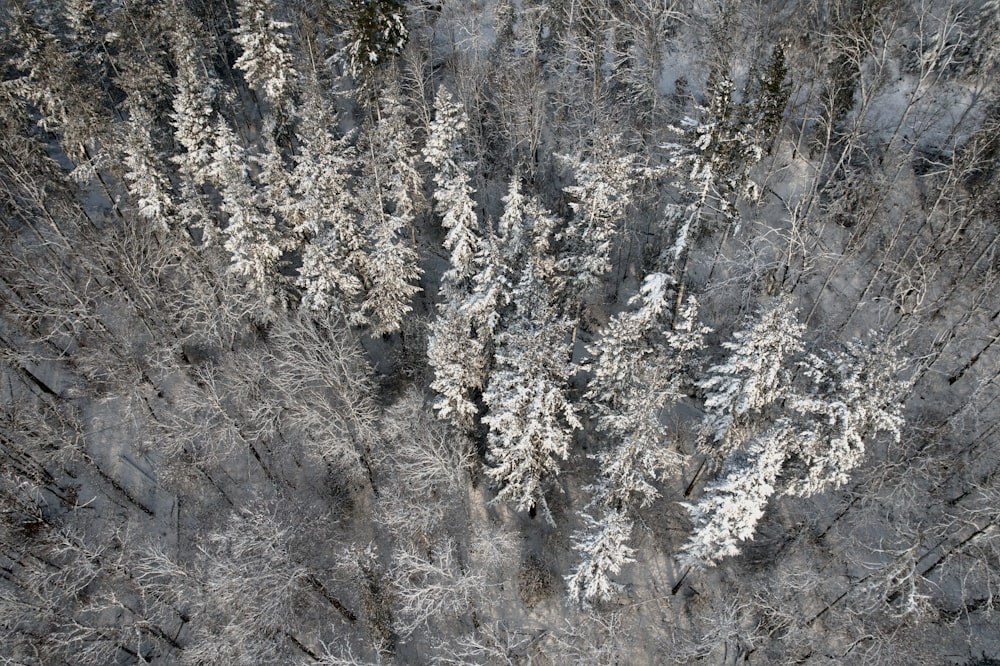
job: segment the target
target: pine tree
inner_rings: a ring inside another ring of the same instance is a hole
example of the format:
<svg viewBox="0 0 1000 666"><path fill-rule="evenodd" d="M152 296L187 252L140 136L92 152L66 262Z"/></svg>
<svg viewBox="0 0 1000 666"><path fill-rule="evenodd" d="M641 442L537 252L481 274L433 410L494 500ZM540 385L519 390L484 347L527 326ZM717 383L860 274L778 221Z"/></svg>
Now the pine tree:
<svg viewBox="0 0 1000 666"><path fill-rule="evenodd" d="M810 355L800 364L812 384L807 394L794 396L790 402L791 409L806 418L805 429L800 431L799 443L794 452L798 463L805 468L802 477L791 480L787 493L797 495L811 495L831 487L835 488L847 482L849 472L860 464L865 451L865 441L879 432L886 433L897 443L901 440L902 407L909 384L898 377L904 368L893 348L885 343L866 348L856 341L841 351L824 351L819 355Z"/></svg>
<svg viewBox="0 0 1000 666"><path fill-rule="evenodd" d="M99 157L94 150L99 144L95 141L108 124L99 102L102 98L99 89L91 83L91 72L76 61L60 39L39 21L35 11L20 3L9 6L7 32L15 54L11 63L20 75L5 82L6 86L36 107L39 127L58 136L62 149L78 169L72 176L85 184L93 174Z"/></svg>
<svg viewBox="0 0 1000 666"><path fill-rule="evenodd" d="M573 547L580 555L581 561L566 578L568 601L575 603L586 603L595 599L602 601L608 600L622 587L612 581L610 577L619 573L623 565L634 561L634 550L627 545L633 526L622 511L609 510L599 521L587 514L583 514L584 528L576 533L573 539Z"/></svg>
<svg viewBox="0 0 1000 666"><path fill-rule="evenodd" d="M791 94L792 87L788 80L789 74L783 47L779 44L774 46L766 69L757 77L755 94L751 94L753 113L752 123L756 131L758 143L763 147L769 149L780 127L787 104ZM752 105L746 101L747 106Z"/></svg>
<svg viewBox="0 0 1000 666"><path fill-rule="evenodd" d="M488 440L490 468L487 473L500 488L497 499L511 501L518 510L530 510L540 504L546 509L542 485L547 478L559 472L559 460L567 458L574 431L582 426L566 390L566 381L574 369L566 360L570 326L567 320L558 316L548 304L549 288L536 275L535 267L529 263L518 285L514 298L519 307L515 317L506 330L497 335L496 367L483 394L488 411L482 420L489 428Z"/></svg>
<svg viewBox="0 0 1000 666"><path fill-rule="evenodd" d="M605 521L623 521L634 512L651 504L661 493L652 483L678 464L678 456L667 448L669 436L661 420L664 409L680 397L685 369L691 354L703 346L703 336L710 330L697 324L697 303L692 297L670 331L667 322L671 282L667 274L655 273L648 276L631 304L639 307L613 316L598 342L591 347L594 371L586 396L596 417L596 427L610 445L590 457L598 461L599 477L585 488L593 496L588 506L606 513ZM609 593L608 570L596 554L608 549L617 552L626 550L630 532L592 519L588 513L584 513L585 528L574 537L583 558L571 583L570 598L575 601L588 600L597 595L605 599Z"/></svg>
<svg viewBox="0 0 1000 666"><path fill-rule="evenodd" d="M325 112L321 98L313 97L306 101L301 112L299 133L300 147L291 176L291 181L295 202L287 212L287 216L297 236L304 241L297 285L303 289L302 307L315 312L339 311L353 323L361 323L358 300L363 293L363 280L368 268L364 237L354 199L352 170L357 160L355 148L350 145L349 137L335 138L328 128L334 124Z"/></svg>
<svg viewBox="0 0 1000 666"><path fill-rule="evenodd" d="M722 344L731 353L724 362L711 367L708 371L709 376L697 384L705 393L706 422L716 442L731 444L730 430L747 425L770 405L785 398L788 374L787 363L790 357L803 349L801 339L805 326L798 322L787 301L780 301L763 309L739 331L733 333L733 340Z"/></svg>
<svg viewBox="0 0 1000 666"><path fill-rule="evenodd" d="M440 418L448 419L460 429L470 430L479 411L475 401L475 393L482 390L485 384L489 366L489 358L481 340L474 335L474 325L470 313L454 303L446 302L439 306L439 313L433 324L428 343L428 363L433 368L435 377L430 386L439 395L433 405Z"/></svg>
<svg viewBox="0 0 1000 666"><path fill-rule="evenodd" d="M362 193L358 196L362 203L363 224L371 240L371 248L368 261L366 297L361 307L362 314L370 327L373 335L382 335L400 330L403 318L412 308L409 301L421 289L417 284L422 272L419 266L419 256L409 241L407 232L411 230L415 214L414 197L419 194L421 181L414 164L413 133L404 116L405 111L398 99L398 91L391 90L382 98L378 117L361 136L360 151L365 156Z"/></svg>
<svg viewBox="0 0 1000 666"><path fill-rule="evenodd" d="M292 24L274 20L274 0L238 0L237 8L239 25L235 32L234 41L243 49L235 64L245 75L247 81L251 86L264 93L273 104L281 110L289 100L296 86L298 76L286 31Z"/></svg>
<svg viewBox="0 0 1000 666"><path fill-rule="evenodd" d="M723 558L740 553L739 542L751 539L763 514L769 499L776 491L776 483L790 447L787 440L794 437L794 432L787 421L781 420L773 427L755 439L742 451L734 452L727 461L720 478L708 484L698 502L687 506L694 524L693 532L681 550L680 561L683 566L703 567L713 565Z"/></svg>
<svg viewBox="0 0 1000 666"><path fill-rule="evenodd" d="M653 352L654 337L666 327L669 308L667 298L672 286L672 279L664 273L652 273L645 278L638 294L630 300L630 305L639 305L636 310L619 313L611 318L603 331L600 340L588 349L593 356L594 375L588 386L588 398L604 405L613 410L625 403L632 387L643 379L641 371L645 361Z"/></svg>
<svg viewBox="0 0 1000 666"><path fill-rule="evenodd" d="M469 313L474 323L478 337L487 348L491 347L494 334L498 331L504 318L511 315L514 304L514 293L526 264L533 263L536 276L544 280L551 280L554 271L551 258L547 258L550 238L558 221L536 201L520 191L522 186L519 176L515 174L510 181L507 195L503 198L504 208L495 233L487 233L481 240L481 248L476 259L477 270L472 279L471 293L462 307Z"/></svg>
<svg viewBox="0 0 1000 666"><path fill-rule="evenodd" d="M672 152L668 162L677 179L674 184L678 189L678 201L666 205L665 225L672 225L673 243L663 258L664 265L671 266L671 273L677 283L682 284L686 277L691 245L713 219L719 218L736 232L741 227L736 202L740 196L755 202L759 196L757 186L749 177L750 171L763 155L757 129L748 125L742 107L733 102L733 82L729 76L715 69L708 80L705 104L697 107L695 117L685 116L678 125L669 128L680 140L667 146ZM678 308L683 294L682 288L678 293Z"/></svg>

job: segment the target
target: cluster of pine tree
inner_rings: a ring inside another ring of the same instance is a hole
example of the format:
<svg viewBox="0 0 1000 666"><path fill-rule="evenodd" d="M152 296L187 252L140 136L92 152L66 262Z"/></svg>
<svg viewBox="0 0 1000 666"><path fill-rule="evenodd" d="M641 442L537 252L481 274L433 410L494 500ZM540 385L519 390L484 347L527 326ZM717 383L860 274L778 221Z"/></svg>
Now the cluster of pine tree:
<svg viewBox="0 0 1000 666"><path fill-rule="evenodd" d="M996 76L997 3L913 3L916 19L888 2L772 2L657 0L494 1L300 0L12 0L2 5L0 137L2 445L0 545L0 659L16 663L522 663L712 663L712 659L806 664L838 653L842 662L881 663L913 626L933 626L954 641L958 618L979 632L998 592L998 308L996 279L1000 82ZM656 601L661 617L648 624L634 608ZM532 609L550 599L567 627ZM993 649L976 634L963 655ZM871 636L848 641L869 620Z"/></svg>

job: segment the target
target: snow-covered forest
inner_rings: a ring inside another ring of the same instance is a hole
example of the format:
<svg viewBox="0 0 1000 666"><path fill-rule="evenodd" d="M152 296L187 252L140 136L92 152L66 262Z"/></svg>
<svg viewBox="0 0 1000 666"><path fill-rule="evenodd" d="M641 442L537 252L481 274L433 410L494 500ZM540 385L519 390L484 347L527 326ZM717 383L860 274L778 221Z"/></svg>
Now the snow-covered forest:
<svg viewBox="0 0 1000 666"><path fill-rule="evenodd" d="M0 664L872 664L989 666L1000 662L1000 0L0 0L0 252Z"/></svg>

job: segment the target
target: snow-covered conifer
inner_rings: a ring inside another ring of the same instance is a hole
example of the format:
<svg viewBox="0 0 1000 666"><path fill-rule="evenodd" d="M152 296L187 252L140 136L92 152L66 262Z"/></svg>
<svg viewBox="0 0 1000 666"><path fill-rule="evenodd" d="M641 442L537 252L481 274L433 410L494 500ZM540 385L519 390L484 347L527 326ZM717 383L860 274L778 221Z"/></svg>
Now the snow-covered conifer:
<svg viewBox="0 0 1000 666"><path fill-rule="evenodd" d="M749 98L743 105L749 109L750 129L761 148L769 148L780 126L791 92L791 85L787 82L788 74L784 49L779 43L773 49L766 68L747 83L751 86L751 94L744 96Z"/></svg>
<svg viewBox="0 0 1000 666"><path fill-rule="evenodd" d="M447 233L443 246L451 252L450 263L451 267L444 277L445 284L457 284L470 277L474 270L474 259L479 247L479 227L472 195L474 191L470 183L470 174L475 163L464 161L465 153L462 141L468 122L468 117L460 105L454 101L450 93L442 85L437 94L434 105L435 114L423 152L424 158L435 170L433 177L436 185L433 195L436 204L435 208Z"/></svg>
<svg viewBox="0 0 1000 666"><path fill-rule="evenodd" d="M293 194L294 185L293 170L288 164L276 140L277 127L275 118L267 116L262 123L260 131L260 148L251 156L252 162L258 167L254 178L257 183L257 203L260 208L275 216L290 221L294 219L298 202ZM282 250L290 251L297 248L297 240L293 234L288 234L283 240Z"/></svg>
<svg viewBox="0 0 1000 666"><path fill-rule="evenodd" d="M31 7L26 3L17 3L5 8L5 34L11 55L9 62L17 76L5 81L6 88L34 105L37 110L37 123L43 130L57 134L62 148L80 170L73 176L85 183L94 172L96 155L92 153L98 146L95 140L107 124L100 104L101 96L98 88L92 84L92 72L74 59L64 43L38 19L48 13L43 6L37 9Z"/></svg>
<svg viewBox="0 0 1000 666"><path fill-rule="evenodd" d="M629 303L640 307L636 310L623 312L613 316L603 330L600 338L589 350L593 356L594 375L588 386L588 398L607 405L611 410L619 407L624 403L632 386L642 380L640 370L646 358L653 353L653 337L667 326L666 314L669 309L668 295L672 285L671 277L662 273L652 273L645 278L638 294Z"/></svg>
<svg viewBox="0 0 1000 666"><path fill-rule="evenodd" d="M583 514L585 527L573 536L573 548L581 555L581 560L574 570L566 577L568 601L575 603L584 603L594 600L607 601L622 587L613 582L610 577L620 573L622 566L633 561L634 550L627 545L633 526L622 511L609 510L599 521L588 514Z"/></svg>
<svg viewBox="0 0 1000 666"><path fill-rule="evenodd" d="M441 417L451 418L458 427L468 427L477 411L472 395L485 384L489 361L484 339L478 338L473 320L475 313L464 308L472 289L472 280L477 268L476 258L482 247L470 182L471 163L462 161L464 154L462 139L469 118L442 85L435 99L435 115L423 153L424 158L435 170L433 177L436 185L434 190L435 208L447 230L444 246L450 251L450 268L442 275L440 315L433 323L428 345L428 360L436 374L432 387L443 397L435 403Z"/></svg>
<svg viewBox="0 0 1000 666"><path fill-rule="evenodd" d="M513 302L513 293L519 281L521 273L532 252L536 232L545 236L550 228L551 220L541 208L522 193L520 179L516 174L510 181L507 194L503 199L504 211L499 220L496 233L488 233L482 238L480 251L476 263L478 270L473 277L471 293L462 307L473 317L480 338L488 342L497 330L504 312L510 308Z"/></svg>
<svg viewBox="0 0 1000 666"><path fill-rule="evenodd" d="M481 340L474 335L474 327L471 313L452 303L445 303L440 306L438 316L434 321L428 341L428 361L436 376L430 386L439 396L433 404L440 418L447 418L459 428L469 429L478 411L473 395L485 386L489 360Z"/></svg>
<svg viewBox="0 0 1000 666"><path fill-rule="evenodd" d="M217 147L213 157L213 171L222 195L222 210L229 216L223 232L225 239L224 247L232 256L231 270L247 280L250 288L260 296L264 317L271 317L286 304L278 288L278 261L282 253L282 242L275 218L258 207L255 188L247 168L248 160L245 149L239 144L235 135L225 122L220 120L215 132Z"/></svg>
<svg viewBox="0 0 1000 666"><path fill-rule="evenodd" d="M153 122L150 113L144 107L135 106L127 123L122 145L125 181L136 209L141 216L155 225L162 233L170 232L175 211L170 180L152 136Z"/></svg>
<svg viewBox="0 0 1000 666"><path fill-rule="evenodd" d="M247 82L253 87L265 93L275 106L282 107L289 100L297 82L297 74L286 31L292 24L275 20L273 0L238 0L238 26L233 39L243 50L235 64L245 75Z"/></svg>
<svg viewBox="0 0 1000 666"><path fill-rule="evenodd" d="M589 488L593 495L592 503L624 510L648 505L660 494L651 483L676 463L676 456L667 449L667 432L660 420L663 409L680 397L685 365L691 353L702 347L702 337L709 329L696 324L697 303L691 298L674 331L666 330L671 281L665 273L654 273L646 277L639 294L631 301L638 309L617 314L610 320L601 337L592 347L594 375L588 385L587 397L596 416L597 426L612 445L592 456L600 462L600 477Z"/></svg>
<svg viewBox="0 0 1000 666"><path fill-rule="evenodd" d="M798 322L795 313L786 300L780 300L775 304L762 308L755 317L747 322L744 328L733 334L733 340L722 344L730 353L726 360L708 369L708 377L698 382L698 386L705 391L706 422L716 442L725 442L732 427L746 425L754 416L787 395L788 359L802 349L801 337L806 327Z"/></svg>
<svg viewBox="0 0 1000 666"><path fill-rule="evenodd" d="M736 106L733 101L733 83L729 77L715 72L709 80L706 104L698 107L696 117L684 116L679 125L670 128L681 140L666 146L673 152L668 163L677 177L675 184L679 191L678 200L667 205L664 217L664 226L672 225L673 240L663 262L672 267L672 275L679 284L686 276L690 246L702 231L703 226L717 216L739 230L740 222L735 200L740 195L756 201L758 194L756 186L749 177L750 170L763 156L758 130L735 120Z"/></svg>
<svg viewBox="0 0 1000 666"><path fill-rule="evenodd" d="M510 326L496 337L496 367L483 394L489 412L482 419L490 428L488 437L490 468L487 473L500 488L497 499L511 501L518 510L533 509L538 503L545 507L542 484L546 478L559 473L559 460L567 458L574 430L582 426L567 392L566 382L572 371L572 365L566 360L570 326L567 320L557 316L549 305L547 286L536 278L533 264L529 263L514 295L519 310Z"/></svg>
<svg viewBox="0 0 1000 666"><path fill-rule="evenodd" d="M195 185L200 185L208 180L215 147L215 136L214 102L218 94L217 82L209 75L202 48L196 37L188 31L188 26L181 22L171 31L171 45L177 72L174 80L175 92L172 102L173 110L170 115L175 140L185 151L172 157L182 174L192 180Z"/></svg>
<svg viewBox="0 0 1000 666"><path fill-rule="evenodd" d="M400 53L406 43L409 34L406 25L406 5L400 0L347 0L343 7L345 28L341 36L343 43L342 60L346 63L348 72L354 79L362 79L372 71Z"/></svg>
<svg viewBox="0 0 1000 666"><path fill-rule="evenodd" d="M601 285L612 267L611 258L612 248L632 202L638 179L634 154L620 154L620 137L614 137L599 142L587 156L579 154L562 158L572 172L577 184L563 188L571 198L570 206L574 212L574 217L566 231L562 235L565 241L559 267L571 289L580 297L589 290Z"/></svg>
<svg viewBox="0 0 1000 666"><path fill-rule="evenodd" d="M417 283L421 275L416 251L410 246L400 232L406 225L405 221L394 215L386 214L382 224L375 228L373 236L374 243L368 262L369 268L368 275L371 285L361 306L361 312L373 335L384 335L401 329L403 319L412 309L410 302L414 294L421 290Z"/></svg>
<svg viewBox="0 0 1000 666"><path fill-rule="evenodd" d="M304 289L302 305L309 310L319 312L334 310L341 312L355 323L361 321L355 302L363 293L363 277L366 267L365 243L354 202L352 169L356 158L356 152L347 137L335 138L328 128L334 125L323 110L320 98L310 98L304 105L299 133L300 148L291 177L291 181L296 201L286 214L296 233L305 242L297 284Z"/></svg>
<svg viewBox="0 0 1000 666"><path fill-rule="evenodd" d="M366 295L361 307L362 313L374 336L400 330L403 317L412 310L411 299L420 289L417 283L422 273L419 264L419 256L409 239L414 219L414 198L420 191L420 177L414 165L413 134L404 117L405 111L398 98L398 91L389 89L381 100L378 117L363 134L359 143L363 167L361 190L358 197L362 210L363 225L370 238L371 246L368 262Z"/></svg>
<svg viewBox="0 0 1000 666"><path fill-rule="evenodd" d="M901 437L903 399L909 384L899 377L904 367L892 347L885 343L866 348L856 341L841 351L824 351L819 355L810 355L801 365L812 383L808 394L792 397L791 409L810 419L809 426L801 432L795 454L805 468L803 477L791 481L787 492L796 495L809 495L846 483L849 472L860 464L865 451L865 440L879 432L886 433L898 443Z"/></svg>
<svg viewBox="0 0 1000 666"><path fill-rule="evenodd" d="M734 452L727 461L720 478L708 484L698 502L687 506L694 524L693 532L681 550L680 561L685 566L703 567L715 564L722 558L738 554L740 550L739 543L751 539L769 499L776 491L776 482L786 459L789 446L788 439L796 436L787 421L782 420L751 442L745 450Z"/></svg>

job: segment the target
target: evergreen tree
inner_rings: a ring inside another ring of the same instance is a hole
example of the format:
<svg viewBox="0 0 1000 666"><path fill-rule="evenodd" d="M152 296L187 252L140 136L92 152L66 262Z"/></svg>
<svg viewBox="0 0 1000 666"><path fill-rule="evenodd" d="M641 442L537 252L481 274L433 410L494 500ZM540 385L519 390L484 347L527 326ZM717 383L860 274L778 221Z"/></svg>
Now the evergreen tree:
<svg viewBox="0 0 1000 666"><path fill-rule="evenodd" d="M671 266L671 273L677 283L682 285L686 277L691 245L703 231L705 225L717 217L738 232L741 223L735 203L740 196L755 202L759 196L757 185L749 178L750 170L763 156L758 129L750 125L743 111L746 105L740 106L733 102L733 84L731 78L715 70L712 74L707 85L705 105L697 107L696 117L684 116L678 126L669 127L680 140L667 146L672 153L669 159L670 167L677 177L678 201L667 204L664 226L672 226L673 241L663 260L664 266ZM680 307L684 289L679 289L677 307Z"/></svg>
<svg viewBox="0 0 1000 666"><path fill-rule="evenodd" d="M610 577L619 573L623 565L634 561L634 550L627 545L632 531L632 524L621 511L609 510L599 522L588 514L583 514L585 528L577 532L573 540L573 549L580 553L581 561L566 578L569 602L584 603L594 600L607 601L622 587L613 582Z"/></svg>
<svg viewBox="0 0 1000 666"><path fill-rule="evenodd" d="M131 116L125 125L126 129L122 138L122 150L126 185L139 215L151 222L163 233L168 233L171 229L176 211L173 201L172 188L169 176L160 154L153 140L152 134L155 130L152 117L144 107L134 107Z"/></svg>
<svg viewBox="0 0 1000 666"><path fill-rule="evenodd" d="M296 155L291 180L295 202L288 211L287 216L297 236L305 241L297 283L303 290L302 307L315 312L338 311L354 323L361 323L357 300L363 295L363 277L367 271L365 244L354 199L352 170L357 160L356 150L349 144L349 137L335 138L328 128L334 124L323 109L321 98L314 97L307 100L300 115L300 152Z"/></svg>
<svg viewBox="0 0 1000 666"><path fill-rule="evenodd" d="M428 363L434 370L434 378L430 386L439 395L433 405L440 418L448 419L458 427L467 430L471 429L478 410L475 400L476 393L482 390L485 384L489 366L489 358L481 340L474 335L474 326L471 314L460 305L449 301L439 305L439 314L433 323L428 342Z"/></svg>
<svg viewBox="0 0 1000 666"><path fill-rule="evenodd" d="M180 14L171 33L171 43L176 72L174 80L175 93L172 100L173 111L170 115L175 141L185 151L173 157L183 176L191 180L193 186L200 186L208 180L215 147L215 119L214 104L219 92L218 82L211 74L207 65L207 56L201 42L193 31L193 19L186 22L184 14Z"/></svg>
<svg viewBox="0 0 1000 666"><path fill-rule="evenodd" d="M666 325L670 279L666 274L656 273L646 277L639 294L630 303L639 305L638 310L622 312L612 317L598 342L588 349L594 356L593 364L594 372L586 395L596 415L597 429L606 435L612 446L592 456L600 462L600 479L588 489L594 494L592 503L622 510L647 505L660 494L650 483L676 462L666 447L667 434L659 420L663 408L678 397L676 379L670 376L670 368L660 366L673 354L657 344Z"/></svg>
<svg viewBox="0 0 1000 666"><path fill-rule="evenodd" d="M22 3L15 3L8 8L9 22L7 26L8 36L16 54L11 60L16 75L5 83L13 92L34 105L37 110L38 125L44 130L56 134L63 150L78 168L73 177L82 183L89 182L99 157L93 150L99 145L96 141L108 124L99 102L103 97L92 81L91 72L82 67L53 32L39 21L34 10Z"/></svg>
<svg viewBox="0 0 1000 666"><path fill-rule="evenodd" d="M475 203L472 198L473 190L470 183L470 174L475 164L464 160L463 136L468 124L468 117L459 104L453 101L451 94L442 86L437 93L434 104L435 115L423 153L425 160L435 169L433 178L436 185L433 195L442 224L447 231L444 245L450 252L450 269L443 277L442 290L446 290L463 282L471 276L474 270L474 260L480 244L478 220L475 211Z"/></svg>
<svg viewBox="0 0 1000 666"><path fill-rule="evenodd" d="M781 420L773 427L755 439L742 451L738 451L729 457L720 478L708 484L698 502L687 506L694 524L693 532L681 550L680 559L682 565L698 567L713 565L723 558L740 553L739 542L751 539L769 499L776 491L776 483L789 449L788 439L795 436L787 421Z"/></svg>
<svg viewBox="0 0 1000 666"><path fill-rule="evenodd" d="M408 31L406 25L406 5L400 0L347 0L343 7L343 13L345 28L341 35L343 46L341 59L346 63L347 71L354 79L364 82L369 78L374 70L382 66L400 53L408 40Z"/></svg>
<svg viewBox="0 0 1000 666"><path fill-rule="evenodd" d="M575 216L561 236L564 242L563 254L559 262L559 268L572 292L571 298L580 302L587 292L604 285L605 276L612 270L611 253L632 202L638 179L634 154L619 155L621 140L618 136L598 141L588 158L582 155L564 156L563 161L569 165L577 184L562 189L571 199L570 206Z"/></svg>
<svg viewBox="0 0 1000 666"><path fill-rule="evenodd" d="M515 174L510 181L507 195L503 198L504 208L495 233L488 233L481 239L481 248L476 261L477 270L472 279L471 293L462 307L469 313L474 323L477 336L487 348L491 348L494 335L500 328L504 319L511 316L514 304L514 293L526 264L532 263L539 279L551 281L554 271L552 258L548 256L549 242L557 220L541 206L538 201L522 193L520 178Z"/></svg>
<svg viewBox="0 0 1000 666"><path fill-rule="evenodd" d="M566 319L558 316L548 304L549 288L538 277L534 266L529 263L515 291L514 302L518 304L515 318L506 330L497 335L496 367L483 394L488 410L482 421L489 426L488 440L490 468L487 473L500 488L497 499L511 501L518 510L534 509L539 503L547 512L542 485L546 478L559 472L559 460L567 458L574 431L582 426L566 390L566 382L574 368L566 360L570 325Z"/></svg>
<svg viewBox="0 0 1000 666"><path fill-rule="evenodd" d="M292 24L274 20L274 0L237 0L238 24L233 40L241 47L242 51L235 64L244 74L248 83L256 89L266 94L268 98L277 108L282 109L289 100L297 84L298 76L286 31Z"/></svg>
<svg viewBox="0 0 1000 666"><path fill-rule="evenodd" d="M756 90L752 90L743 106L752 107L753 113L749 123L756 131L758 143L764 148L769 149L780 127L792 88L783 47L779 44L774 46L766 69L757 76L751 79Z"/></svg>
<svg viewBox="0 0 1000 666"><path fill-rule="evenodd" d="M730 353L725 361L710 368L706 379L699 381L698 385L705 393L706 422L716 442L732 445L731 430L747 425L770 405L783 399L787 393L788 376L787 363L789 357L802 350L801 336L806 326L798 322L787 301L780 300L774 304L764 308L740 330L733 334L733 340L722 344Z"/></svg>
<svg viewBox="0 0 1000 666"><path fill-rule="evenodd" d="M361 199L363 224L371 240L365 301L361 305L362 314L370 327L373 335L382 335L400 330L403 318L412 308L410 301L420 289L417 283L422 273L419 264L419 257L407 234L412 230L415 213L414 198L420 191L420 177L414 165L413 132L406 122L405 111L397 97L398 91L393 90L383 97L377 118L362 135L360 150L364 157Z"/></svg>
<svg viewBox="0 0 1000 666"><path fill-rule="evenodd" d="M831 487L835 488L847 482L849 472L860 464L865 451L865 440L879 432L886 433L898 444L901 437L903 399L910 385L898 377L904 367L892 347L885 343L866 348L856 342L846 346L843 351L824 351L819 355L810 355L801 364L805 375L811 380L810 390L804 395L796 395L790 401L792 410L807 418L805 429L800 431L798 445L794 451L797 464L804 468L802 476L791 481L787 492L796 495L810 495Z"/></svg>
<svg viewBox="0 0 1000 666"><path fill-rule="evenodd" d="M671 282L667 274L655 273L646 277L639 294L630 301L638 309L620 313L611 319L598 342L592 348L594 373L586 395L596 416L596 427L610 445L590 457L598 461L598 479L585 488L593 495L589 505L605 513L604 523L596 521L584 512L585 529L573 536L583 559L571 581L570 599L583 602L597 596L605 599L610 593L608 576L612 572L601 558L606 550L621 552L627 549L630 529L617 528L606 521L625 521L626 517L651 504L660 494L653 483L678 463L678 456L667 448L669 436L661 420L664 409L680 397L684 371L691 354L702 347L704 334L710 330L697 324L697 301L690 299L672 330L666 330Z"/></svg>
<svg viewBox="0 0 1000 666"><path fill-rule="evenodd" d="M430 386L442 396L434 405L442 418L450 418L458 427L469 428L476 411L474 393L485 385L489 362L486 345L476 334L473 316L464 306L471 292L477 254L482 249L470 182L470 172L474 163L464 161L463 137L468 121L466 114L442 85L435 99L435 115L423 153L425 159L435 170L433 177L436 185L433 195L436 209L447 232L444 245L450 252L450 268L442 275L440 316L434 321L428 341L428 358L436 377Z"/></svg>
<svg viewBox="0 0 1000 666"><path fill-rule="evenodd" d="M282 242L276 219L258 206L255 185L250 178L247 153L226 123L220 119L215 132L217 146L213 158L213 173L218 182L222 199L222 209L228 217L223 233L225 238L224 247L232 255L230 270L247 280L247 285L260 299L264 319L272 319L285 305L284 297L278 287L278 261L282 253Z"/></svg>

